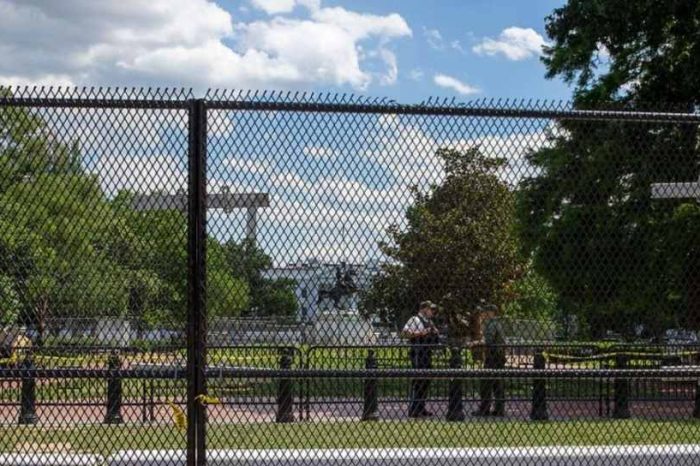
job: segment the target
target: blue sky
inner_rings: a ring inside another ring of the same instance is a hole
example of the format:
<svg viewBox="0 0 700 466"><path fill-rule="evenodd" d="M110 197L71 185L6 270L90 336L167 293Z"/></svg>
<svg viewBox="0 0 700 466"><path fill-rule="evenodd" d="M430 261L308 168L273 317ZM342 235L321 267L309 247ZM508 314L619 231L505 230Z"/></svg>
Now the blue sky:
<svg viewBox="0 0 700 466"><path fill-rule="evenodd" d="M350 5L355 9L381 15L397 12L406 20L413 32L412 37L395 41L392 48L396 51L399 65L399 76L395 86L374 87L372 94L387 95L399 101L412 102L431 96L466 98L529 98L568 99L571 93L567 86L558 79L548 80L544 78L544 66L535 55L516 61L500 55L490 57L477 55L471 49L486 37L497 38L502 31L509 27L531 28L544 37L544 18L555 8L565 3L557 0L406 0L384 1L359 0L350 2L327 2L323 4ZM447 89L435 85L431 78L436 72L452 76L478 88L480 92L466 97ZM438 31L443 40L440 44L430 43L431 31ZM423 79L416 81L410 77L412 70L422 70ZM458 41L463 52L450 46L453 41ZM433 45L442 45L438 50Z"/></svg>
<svg viewBox="0 0 700 466"><path fill-rule="evenodd" d="M544 17L563 2L548 0L232 0L0 0L0 43L5 57L0 65L0 84L25 84L172 86L192 86L201 91L209 87L285 89L343 92L385 96L405 102L417 102L429 96L453 96L461 100L496 97L567 99L571 92L558 80L544 80L544 68L538 58L539 48L544 41Z"/></svg>
<svg viewBox="0 0 700 466"><path fill-rule="evenodd" d="M540 0L463 1L207 0L0 0L0 84L86 86L187 86L202 95L207 88L268 89L349 93L388 97L408 104L434 96L464 101L487 98L566 99L571 92L558 80L546 80L539 57L544 38L544 19L560 2ZM391 224L403 224L412 184L425 189L444 178L440 160L434 155L439 148L479 148L483 153L509 160L500 177L512 185L532 172L522 155L546 144L547 120L429 117L385 115L332 115L273 112L211 112L209 121L209 164L207 173L210 192L227 187L238 192L268 191L272 205L259 214L259 242L279 265L312 257L327 261L360 262L382 258L377 245ZM174 111L76 111L58 109L49 121L72 122L54 129L60 134L81 139L86 169L98 175L106 192L111 195L121 190L174 192L186 186L186 113ZM210 211L209 232L221 240L243 235L243 215Z"/></svg>

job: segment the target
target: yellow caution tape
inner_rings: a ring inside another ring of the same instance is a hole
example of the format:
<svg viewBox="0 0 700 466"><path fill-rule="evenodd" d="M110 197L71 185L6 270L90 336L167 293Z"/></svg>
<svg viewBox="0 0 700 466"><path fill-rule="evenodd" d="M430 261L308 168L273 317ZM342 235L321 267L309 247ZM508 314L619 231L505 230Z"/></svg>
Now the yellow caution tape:
<svg viewBox="0 0 700 466"><path fill-rule="evenodd" d="M17 352L13 352L9 358L0 358L0 366L13 366L18 363L19 358Z"/></svg>
<svg viewBox="0 0 700 466"><path fill-rule="evenodd" d="M206 394L201 394L197 396L196 395L195 399L204 405L210 405L221 404L220 398L204 395Z"/></svg>
<svg viewBox="0 0 700 466"><path fill-rule="evenodd" d="M171 408L172 414L173 423L181 432L185 432L187 428L187 419L185 411L179 406L171 402L167 402L168 406ZM210 396L203 394L201 394L195 397L195 399L204 405L209 405L220 404L221 402L219 398Z"/></svg>
<svg viewBox="0 0 700 466"><path fill-rule="evenodd" d="M607 353L590 356L574 356L544 352L543 355L547 361L558 360L564 362L581 362L601 360L610 360L615 359L616 356L626 356L632 359L646 359L650 360L657 359L661 359L669 357L675 357L692 356L700 354L699 352L688 352L679 352L666 354L660 353L623 352L617 353Z"/></svg>
<svg viewBox="0 0 700 466"><path fill-rule="evenodd" d="M179 406L171 402L167 402L172 411L173 423L181 432L185 432L187 428L187 420L186 415L183 409Z"/></svg>

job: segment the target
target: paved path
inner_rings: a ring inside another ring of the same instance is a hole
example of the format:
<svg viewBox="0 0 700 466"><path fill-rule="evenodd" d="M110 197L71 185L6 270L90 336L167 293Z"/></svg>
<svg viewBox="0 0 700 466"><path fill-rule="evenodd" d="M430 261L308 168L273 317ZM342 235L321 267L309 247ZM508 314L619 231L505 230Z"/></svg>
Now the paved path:
<svg viewBox="0 0 700 466"><path fill-rule="evenodd" d="M307 409L298 404L294 405L294 416L297 421L323 422L358 421L362 412L362 399L325 399L311 402ZM277 407L274 399L258 399L256 404L242 402L210 406L208 410L208 420L213 423L243 423L274 422L276 414ZM104 422L105 408L101 405L68 405L46 406L39 405L36 409L41 425L98 424ZM632 401L630 405L632 418L657 419L690 419L695 405L691 399L680 401ZM597 419L609 417L605 407L595 400L589 401L549 401L548 408L551 420ZM159 423L172 423L171 407L164 405L153 406L122 406L122 415L125 422L133 424L148 422ZM397 420L406 419L407 405L406 401L395 401L379 400L379 418L389 420ZM508 403L506 420L528 420L531 406L529 401L513 401ZM0 406L0 425L16 425L19 414L19 406ZM447 409L447 401L433 401L428 403L428 409L434 412L436 420L444 420ZM468 415L477 408L477 401L468 401L464 403L468 419L479 420ZM602 418L600 414L601 407L603 414Z"/></svg>

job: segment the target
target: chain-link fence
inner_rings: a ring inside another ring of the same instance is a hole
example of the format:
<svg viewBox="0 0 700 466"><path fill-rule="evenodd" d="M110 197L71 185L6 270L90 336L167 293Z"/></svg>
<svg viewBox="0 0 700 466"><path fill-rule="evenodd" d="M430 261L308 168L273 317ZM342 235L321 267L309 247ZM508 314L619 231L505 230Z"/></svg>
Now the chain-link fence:
<svg viewBox="0 0 700 466"><path fill-rule="evenodd" d="M430 102L406 106L387 101L297 94L212 92L197 100L188 91L104 89L69 90L2 88L0 100L0 464L266 464L278 463L485 464L694 464L700 461L700 341L700 220L698 172L698 115L673 106L585 109L552 103L498 102Z"/></svg>

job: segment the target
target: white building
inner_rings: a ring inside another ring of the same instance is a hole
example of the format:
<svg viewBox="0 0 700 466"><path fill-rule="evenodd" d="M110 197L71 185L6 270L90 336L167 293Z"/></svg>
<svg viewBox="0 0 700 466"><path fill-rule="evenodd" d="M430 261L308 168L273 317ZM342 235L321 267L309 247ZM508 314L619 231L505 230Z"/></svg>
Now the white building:
<svg viewBox="0 0 700 466"><path fill-rule="evenodd" d="M333 300L325 299L319 304L319 290L329 290L336 284L336 272L343 264L335 263L325 263L312 259L305 262L288 264L282 267L275 267L263 273L265 277L271 279L285 278L294 280L297 285L295 291L299 307L299 318L312 320L321 311L333 309ZM345 264L346 269L355 271L354 281L360 291L368 288L371 278L378 269L377 264ZM354 293L349 299L342 303L343 310L357 310L359 306L359 293Z"/></svg>

